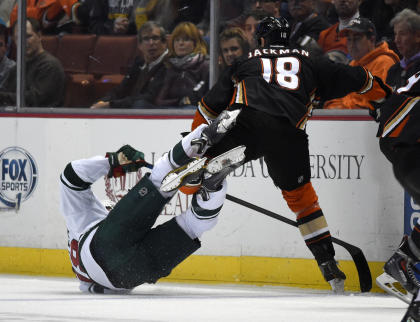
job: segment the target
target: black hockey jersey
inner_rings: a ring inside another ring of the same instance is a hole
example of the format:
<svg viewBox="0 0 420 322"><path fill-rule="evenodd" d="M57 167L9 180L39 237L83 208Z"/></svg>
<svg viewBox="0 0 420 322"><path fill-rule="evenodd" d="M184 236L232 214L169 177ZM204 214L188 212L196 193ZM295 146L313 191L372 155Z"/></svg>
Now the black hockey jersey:
<svg viewBox="0 0 420 322"><path fill-rule="evenodd" d="M247 58L233 65L222 74L215 86L202 99L198 111L205 118L211 118L218 115L221 111L232 105L238 104L251 107L269 114L288 118L293 125L303 129L312 109L312 102L316 96L326 100L344 96L353 91L362 92L371 85L368 71L362 67L353 67L333 62L324 57L311 57L310 52L300 49L275 46L269 48L257 49L250 52Z"/></svg>

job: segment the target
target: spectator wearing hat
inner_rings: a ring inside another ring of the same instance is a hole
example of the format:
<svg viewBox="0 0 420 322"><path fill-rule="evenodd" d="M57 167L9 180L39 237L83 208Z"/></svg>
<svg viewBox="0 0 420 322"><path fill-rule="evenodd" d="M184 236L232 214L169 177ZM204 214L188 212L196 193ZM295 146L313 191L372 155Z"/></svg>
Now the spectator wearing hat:
<svg viewBox="0 0 420 322"><path fill-rule="evenodd" d="M320 32L318 43L324 53L332 59L332 60L344 63L348 63L347 53L346 38L339 35L340 31L347 27L352 19L359 17L359 6L362 0L334 0L334 6L338 16L338 22L326 29Z"/></svg>
<svg viewBox="0 0 420 322"><path fill-rule="evenodd" d="M6 54L7 53L8 35L8 31L6 26L5 25L0 23L0 89L1 89L10 72L16 64L13 60L9 59Z"/></svg>
<svg viewBox="0 0 420 322"><path fill-rule="evenodd" d="M368 18L356 18L351 21L349 25L340 32L340 37L346 37L347 41L347 46L348 52L352 59L350 63L351 66L361 66L366 68L374 75L379 77L385 81L389 68L393 65L399 62L399 58L397 54L389 48L387 42L384 41L376 44L376 30L374 25ZM361 95L356 93L351 93L344 97L328 101L324 104L324 108L331 109L360 109L372 107L369 101Z"/></svg>

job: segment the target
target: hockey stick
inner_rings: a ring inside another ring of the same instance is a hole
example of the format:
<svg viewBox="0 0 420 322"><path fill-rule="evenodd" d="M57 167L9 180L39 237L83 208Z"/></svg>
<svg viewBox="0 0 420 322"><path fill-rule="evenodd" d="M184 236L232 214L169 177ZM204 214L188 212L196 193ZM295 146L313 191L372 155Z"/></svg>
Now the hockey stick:
<svg viewBox="0 0 420 322"><path fill-rule="evenodd" d="M368 265L367 261L361 249L355 246L334 237L332 237L332 242L341 246L347 250L350 254L354 262L358 272L359 277L359 281L361 292L369 292L372 287L372 279L370 269ZM226 199L241 205L259 212L263 214L298 228L298 224L294 221L285 217L260 207L238 198L231 195L227 194Z"/></svg>

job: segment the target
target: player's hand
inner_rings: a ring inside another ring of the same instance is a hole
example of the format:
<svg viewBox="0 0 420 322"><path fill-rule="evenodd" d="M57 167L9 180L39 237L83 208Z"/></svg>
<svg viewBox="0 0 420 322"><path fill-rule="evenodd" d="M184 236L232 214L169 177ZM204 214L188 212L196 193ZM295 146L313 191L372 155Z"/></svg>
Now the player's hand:
<svg viewBox="0 0 420 322"><path fill-rule="evenodd" d="M119 34L124 34L126 33L128 29L129 23L128 19L125 17L119 17L114 20L114 33Z"/></svg>
<svg viewBox="0 0 420 322"><path fill-rule="evenodd" d="M110 170L107 177L119 177L123 175L128 172L136 172L139 168L149 165L144 159L144 153L139 151L135 149L129 145L125 145L116 152L107 152L106 156L108 159L110 166Z"/></svg>

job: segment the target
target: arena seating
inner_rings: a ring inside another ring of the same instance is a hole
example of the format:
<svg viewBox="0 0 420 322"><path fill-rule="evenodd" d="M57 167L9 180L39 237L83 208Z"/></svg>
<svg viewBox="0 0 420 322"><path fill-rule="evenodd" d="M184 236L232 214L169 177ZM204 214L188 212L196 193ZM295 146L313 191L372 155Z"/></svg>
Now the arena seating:
<svg viewBox="0 0 420 322"><path fill-rule="evenodd" d="M58 58L61 62L67 77L65 107L88 107L106 93L121 82L125 73L133 62L135 57L138 53L136 36L102 36L79 34L61 36L42 36L42 42L45 49Z"/></svg>

